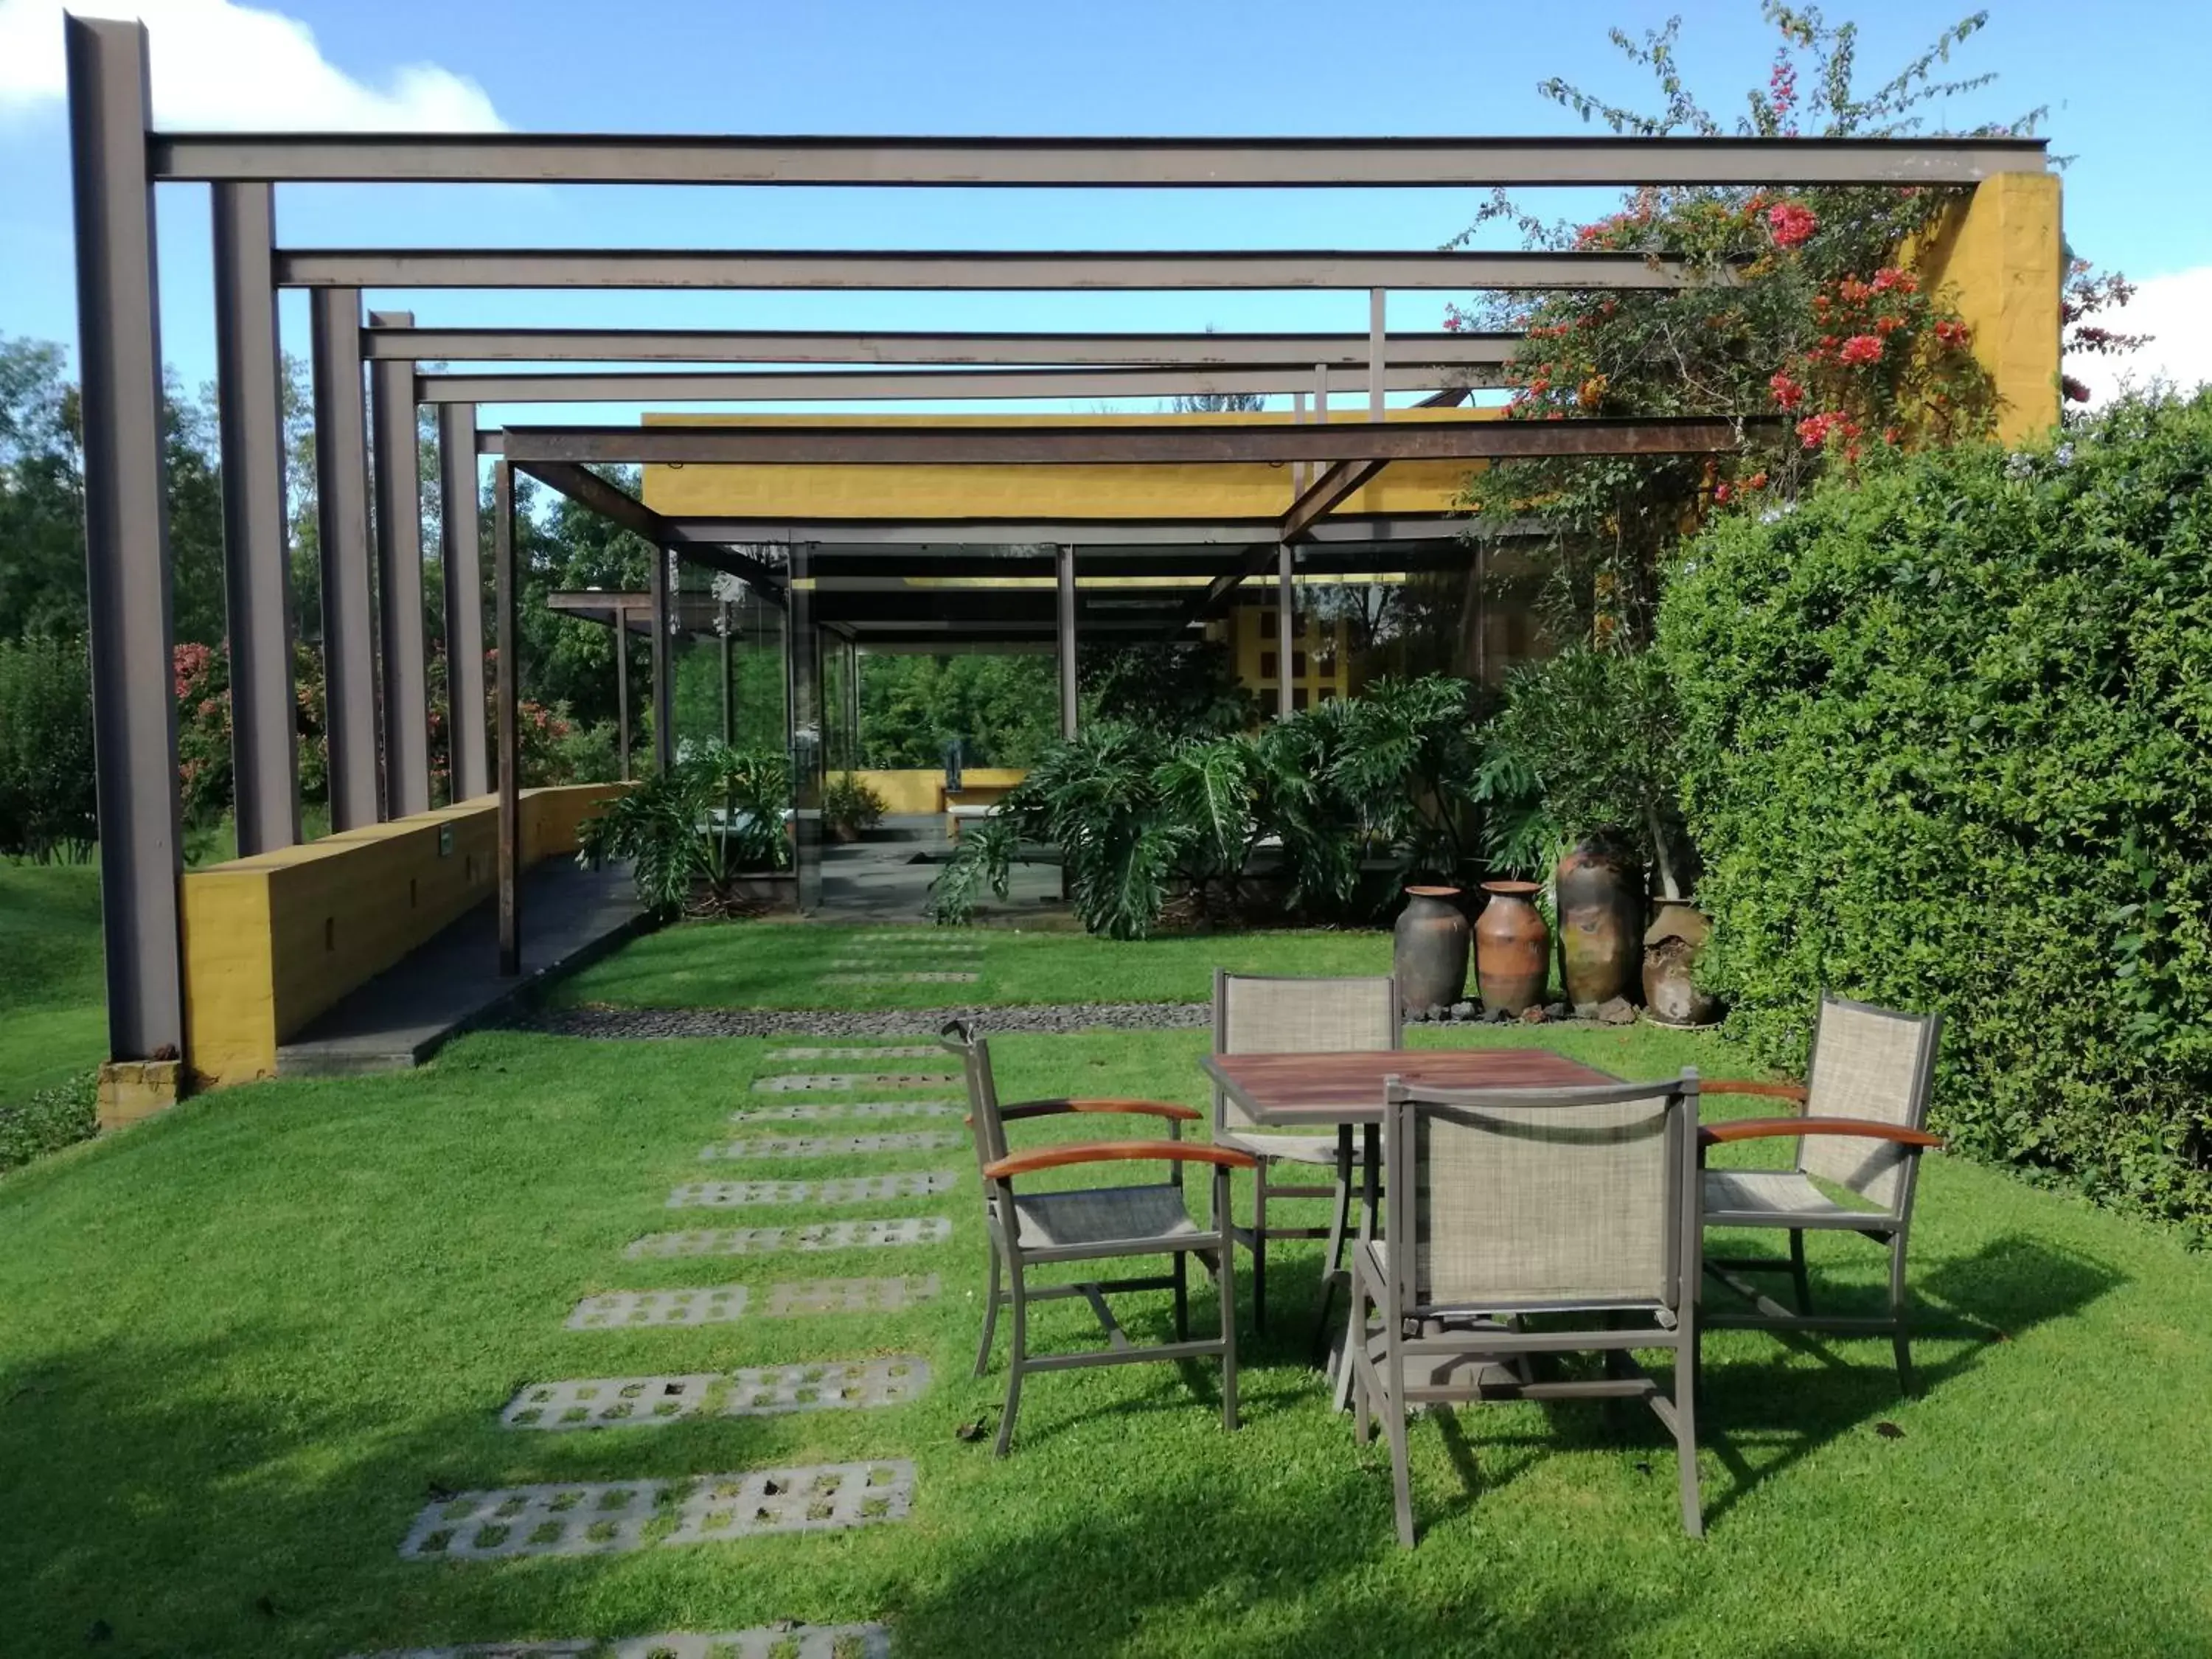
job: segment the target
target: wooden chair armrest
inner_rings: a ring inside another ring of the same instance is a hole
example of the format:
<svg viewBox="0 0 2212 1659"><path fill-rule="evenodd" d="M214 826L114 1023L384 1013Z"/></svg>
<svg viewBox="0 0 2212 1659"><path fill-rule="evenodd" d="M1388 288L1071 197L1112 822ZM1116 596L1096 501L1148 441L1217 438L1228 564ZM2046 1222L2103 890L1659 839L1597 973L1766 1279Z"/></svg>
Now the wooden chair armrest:
<svg viewBox="0 0 2212 1659"><path fill-rule="evenodd" d="M1009 1156L986 1165L982 1174L989 1180L1004 1180L1045 1170L1093 1162L1158 1160L1179 1163L1204 1163L1232 1169L1255 1169L1257 1161L1249 1154L1206 1144L1152 1139L1147 1140L1066 1144Z"/></svg>
<svg viewBox="0 0 2212 1659"><path fill-rule="evenodd" d="M1794 1137L1814 1134L1852 1136L1887 1141L1914 1149L1942 1148L1943 1139L1924 1131L1873 1121L1834 1117L1785 1117L1739 1120L1703 1127L1699 1132L1701 1144L1708 1146L1767 1138Z"/></svg>
<svg viewBox="0 0 2212 1659"><path fill-rule="evenodd" d="M1177 1121L1195 1121L1202 1115L1198 1110L1182 1105L1141 1099L1107 1098L1053 1098L1018 1103L1000 1108L1000 1117L1006 1121L1069 1113L1106 1113L1149 1115Z"/></svg>
<svg viewBox="0 0 2212 1659"><path fill-rule="evenodd" d="M1700 1096L1730 1095L1765 1097L1793 1101L1802 1105L1808 1101L1807 1087L1801 1084L1742 1079L1701 1079L1698 1085Z"/></svg>

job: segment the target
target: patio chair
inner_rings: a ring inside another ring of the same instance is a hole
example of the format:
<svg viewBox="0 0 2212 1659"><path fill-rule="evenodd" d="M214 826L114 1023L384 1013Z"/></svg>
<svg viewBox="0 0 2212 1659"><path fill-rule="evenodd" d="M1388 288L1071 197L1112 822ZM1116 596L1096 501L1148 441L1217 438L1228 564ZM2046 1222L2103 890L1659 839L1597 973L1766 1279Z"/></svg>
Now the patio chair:
<svg viewBox="0 0 2212 1659"><path fill-rule="evenodd" d="M1267 1245L1271 1239L1328 1239L1325 1285L1332 1288L1342 1269L1352 1191L1353 1164L1338 1133L1307 1133L1272 1130L1258 1127L1217 1086L1214 1091L1213 1144L1244 1152L1256 1159L1255 1218L1249 1228L1231 1226L1232 1236L1252 1253L1255 1334L1265 1334ZM1400 1004L1391 976L1292 977L1240 975L1216 969L1213 991L1213 1042L1216 1054L1395 1050L1402 1046ZM1328 1227L1273 1227L1267 1219L1270 1200L1316 1198L1333 1200L1334 1214ZM1282 1164L1333 1170L1329 1185L1278 1182L1274 1170ZM1327 1334L1328 1297L1324 1294L1319 1330Z"/></svg>
<svg viewBox="0 0 2212 1659"><path fill-rule="evenodd" d="M1705 1270L1750 1304L1753 1311L1707 1314L1705 1327L1891 1334L1901 1388L1913 1393L1905 1273L1906 1251L1920 1153L1944 1143L1923 1129L1941 1030L1941 1015L1917 1016L1823 995L1805 1085L1718 1081L1706 1083L1705 1093L1767 1095L1798 1103L1805 1115L1739 1121L1710 1125L1702 1137L1708 1146L1785 1137L1799 1139L1796 1164L1788 1170L1707 1170L1703 1177L1705 1224L1708 1228L1788 1230L1790 1257L1708 1257ZM1813 1309L1803 1247L1807 1231L1850 1231L1888 1247L1891 1257L1888 1316L1851 1317L1818 1315ZM1743 1273L1789 1272L1798 1304L1792 1311L1764 1295ZM1814 1184L1816 1178L1841 1189L1858 1202L1841 1203Z"/></svg>
<svg viewBox="0 0 2212 1659"><path fill-rule="evenodd" d="M1225 1231L1230 1170L1255 1167L1253 1158L1237 1151L1181 1140L1181 1126L1200 1115L1182 1105L1133 1099L1046 1099L1001 1105L997 1097L987 1042L960 1020L943 1027L944 1046L963 1060L970 1107L969 1123L982 1182L990 1258L985 1319L974 1374L986 1375L1000 1308L1012 1309L1009 1377L995 1452L1004 1457L1009 1449L1027 1373L1152 1360L1179 1361L1216 1355L1221 1358L1224 1426L1237 1429L1234 1248ZM1006 1123L1068 1113L1147 1115L1167 1121L1166 1138L1049 1144L1018 1154L1007 1145ZM1027 1309L1030 1302L1076 1297L1086 1299L1107 1334L1107 1348L1032 1357L1028 1349ZM1111 1293L1172 1290L1176 1341L1146 1347L1133 1346L1104 1298ZM1129 1160L1164 1163L1170 1173L1165 1182L1042 1192L1030 1190L1025 1177L1045 1170ZM1168 1273L1034 1285L1030 1269L1063 1263L1162 1256L1172 1261ZM1189 1337L1186 1265L1195 1254L1216 1277L1219 1304L1219 1336L1195 1340ZM1212 1226L1200 1229L1186 1206L1182 1170L1188 1163L1212 1167Z"/></svg>
<svg viewBox="0 0 2212 1659"><path fill-rule="evenodd" d="M1389 1083L1383 1124L1384 1236L1355 1250L1352 1362L1355 1437L1364 1445L1379 1415L1390 1446L1399 1541L1415 1543L1407 1451L1407 1411L1416 1404L1458 1401L1644 1398L1676 1439L1682 1525L1693 1536L1703 1532L1696 1459L1694 1352L1698 1276L1697 1074L1686 1070L1678 1079L1581 1088L1446 1091ZM1559 1381L1530 1368L1528 1356L1593 1352L1605 1354L1604 1376ZM1671 1395L1637 1366L1631 1350L1672 1352Z"/></svg>

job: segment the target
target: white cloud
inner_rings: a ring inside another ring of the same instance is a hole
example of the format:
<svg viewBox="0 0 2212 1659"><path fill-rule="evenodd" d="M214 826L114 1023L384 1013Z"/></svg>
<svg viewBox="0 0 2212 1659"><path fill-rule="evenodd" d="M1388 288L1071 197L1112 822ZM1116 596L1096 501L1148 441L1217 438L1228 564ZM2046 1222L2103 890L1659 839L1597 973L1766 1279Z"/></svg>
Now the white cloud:
<svg viewBox="0 0 2212 1659"><path fill-rule="evenodd" d="M2117 356L2070 356L2065 362L2066 372L2089 387L2096 402L2102 403L2124 385L2145 386L2161 380L2185 392L2212 380L2212 265L2142 280L2127 307L2088 319L2120 333L2148 334L2154 337L2137 351Z"/></svg>
<svg viewBox="0 0 2212 1659"><path fill-rule="evenodd" d="M288 16L222 0L0 0L0 112L38 108L58 102L66 96L62 14L143 19L149 31L155 124L172 130L413 131L485 131L504 126L480 85L432 64L402 65L378 85L356 77L327 61L306 24Z"/></svg>

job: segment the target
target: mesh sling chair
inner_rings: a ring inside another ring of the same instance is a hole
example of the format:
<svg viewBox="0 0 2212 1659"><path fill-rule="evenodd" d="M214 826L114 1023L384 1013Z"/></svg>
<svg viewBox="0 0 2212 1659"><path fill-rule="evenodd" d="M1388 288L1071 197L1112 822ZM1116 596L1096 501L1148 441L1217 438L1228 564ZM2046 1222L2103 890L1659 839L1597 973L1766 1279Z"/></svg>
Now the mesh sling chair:
<svg viewBox="0 0 2212 1659"><path fill-rule="evenodd" d="M1012 1307L1008 1390L995 1448L999 1456L1009 1452L1025 1374L1097 1365L1220 1356L1224 1428L1237 1428L1234 1249L1225 1231L1230 1170L1255 1164L1243 1152L1181 1140L1181 1126L1200 1115L1182 1105L1131 1099L1048 1099L1002 1105L998 1102L987 1042L957 1020L944 1027L944 1045L963 1060L970 1107L969 1122L982 1182L990 1258L985 1319L975 1375L986 1375L1000 1308ZM1146 1115L1166 1120L1166 1138L1053 1144L1016 1154L1007 1145L1006 1124L1034 1117L1091 1113ZM1028 1350L1027 1307L1033 1301L1075 1297L1086 1299L1108 1335L1108 1347L1076 1353L1031 1356ZM1166 1182L1039 1193L1017 1190L1018 1180L1042 1170L1127 1160L1166 1163ZM1164 1289L1173 1291L1176 1342L1145 1347L1133 1346L1103 1298L1109 1293ZM1169 1273L1031 1286L1029 1270L1054 1264L1170 1256ZM1194 1253L1214 1272L1219 1294L1219 1336L1190 1340L1185 1266ZM1185 1164L1211 1165L1213 1176L1212 1227L1200 1228L1187 1208L1182 1178Z"/></svg>
<svg viewBox="0 0 2212 1659"><path fill-rule="evenodd" d="M1789 1230L1790 1258L1709 1257L1705 1270L1751 1304L1751 1311L1708 1314L1705 1327L1891 1334L1901 1387L1913 1391L1905 1278L1906 1250L1920 1152L1943 1143L1923 1129L1941 1030L1941 1015L1917 1016L1823 996L1805 1084L1709 1082L1705 1092L1768 1095L1799 1103L1803 1116L1746 1120L1711 1125L1702 1137L1708 1146L1785 1137L1798 1139L1798 1158L1790 1170L1707 1170L1703 1177L1704 1219L1708 1228ZM1804 1249L1807 1231L1851 1231L1888 1247L1891 1256L1888 1316L1855 1317L1820 1316L1813 1310ZM1762 1294L1744 1273L1789 1272L1798 1304L1794 1312ZM1814 1184L1814 1177L1844 1189L1866 1208L1837 1202Z"/></svg>
<svg viewBox="0 0 2212 1659"><path fill-rule="evenodd" d="M1702 1534L1694 1414L1696 1298L1698 1280L1697 1076L1687 1070L1678 1079L1568 1089L1419 1090L1389 1080L1383 1122L1385 1234L1354 1251L1352 1370L1354 1436L1364 1445L1378 1415L1389 1443L1400 1542L1414 1544L1407 1447L1407 1408L1433 1401L1644 1398L1676 1440L1682 1522L1690 1534ZM1546 1381L1527 1364L1528 1356L1586 1352L1605 1354L1603 1376ZM1631 1350L1667 1349L1674 1355L1671 1395L1636 1365Z"/></svg>
<svg viewBox="0 0 2212 1659"><path fill-rule="evenodd" d="M1267 1243L1271 1239L1326 1238L1328 1243L1324 1282L1333 1289L1334 1275L1341 1272L1352 1200L1353 1165L1346 1134L1279 1133L1260 1127L1216 1085L1212 1141L1255 1158L1255 1213L1250 1228L1231 1226L1232 1235L1252 1253L1255 1332L1265 1334ZM1402 1046L1400 1006L1394 979L1387 975L1315 978L1236 975L1218 969L1214 974L1213 1042L1215 1054L1395 1050ZM1270 1226L1267 1213L1270 1199L1333 1200L1335 1215L1327 1228ZM1273 1171L1279 1163L1334 1171L1329 1185L1278 1182ZM1316 1340L1326 1340L1328 1323L1325 1293Z"/></svg>

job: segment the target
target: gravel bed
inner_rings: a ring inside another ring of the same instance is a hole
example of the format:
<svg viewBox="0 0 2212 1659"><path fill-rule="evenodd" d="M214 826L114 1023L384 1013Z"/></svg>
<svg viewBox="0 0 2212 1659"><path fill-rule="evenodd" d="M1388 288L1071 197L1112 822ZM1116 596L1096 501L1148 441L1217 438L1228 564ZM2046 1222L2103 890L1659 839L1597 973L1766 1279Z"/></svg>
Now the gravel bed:
<svg viewBox="0 0 2212 1659"><path fill-rule="evenodd" d="M520 1013L501 1023L505 1028L562 1036L625 1040L803 1036L834 1037L934 1036L948 1020L964 1019L983 1033L1060 1033L1099 1029L1133 1030L1200 1030L1211 1024L1210 1004L1087 1003L1069 1005L959 1006L915 1010L638 1009L595 1008L544 1009Z"/></svg>

